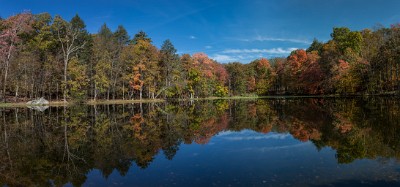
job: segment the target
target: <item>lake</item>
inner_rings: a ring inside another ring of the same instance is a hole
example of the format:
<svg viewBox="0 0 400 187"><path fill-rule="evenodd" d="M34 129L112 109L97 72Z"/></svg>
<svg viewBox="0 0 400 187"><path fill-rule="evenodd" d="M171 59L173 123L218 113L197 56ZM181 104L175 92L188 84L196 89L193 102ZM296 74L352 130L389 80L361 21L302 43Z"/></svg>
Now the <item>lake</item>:
<svg viewBox="0 0 400 187"><path fill-rule="evenodd" d="M400 185L400 98L382 97L371 98L302 98L223 100L207 100L203 101L90 106L84 105L65 107L33 108L0 108L0 181L3 186L189 186L389 186Z"/></svg>

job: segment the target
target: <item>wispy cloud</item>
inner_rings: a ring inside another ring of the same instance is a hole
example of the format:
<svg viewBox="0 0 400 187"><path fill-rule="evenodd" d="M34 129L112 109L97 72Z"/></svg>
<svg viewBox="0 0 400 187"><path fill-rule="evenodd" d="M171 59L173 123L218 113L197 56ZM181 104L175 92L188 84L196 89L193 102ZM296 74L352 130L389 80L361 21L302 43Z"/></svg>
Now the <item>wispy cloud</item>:
<svg viewBox="0 0 400 187"><path fill-rule="evenodd" d="M234 56L226 55L216 54L212 56L211 57L211 58L219 62L229 62L238 61L238 59L233 57Z"/></svg>
<svg viewBox="0 0 400 187"><path fill-rule="evenodd" d="M299 48L292 47L290 48L282 48L260 49L256 49L258 48L250 49L227 49L220 51L216 52L214 55L210 55L210 57L217 61L222 63L233 62L242 62L247 63L254 60L261 58L281 57L284 56L288 55L293 51L298 49Z"/></svg>
<svg viewBox="0 0 400 187"><path fill-rule="evenodd" d="M311 42L307 40L296 39L284 38L275 38L265 37L259 36L254 40L259 41L272 41L289 42L296 43L311 44Z"/></svg>
<svg viewBox="0 0 400 187"><path fill-rule="evenodd" d="M309 40L303 39L284 38L274 37L266 37L258 35L257 36L250 38L240 38L236 39L236 40L244 42L263 42L267 41L280 42L300 43L301 44L311 44L311 42Z"/></svg>
<svg viewBox="0 0 400 187"><path fill-rule="evenodd" d="M192 35L188 37L191 39L197 39L197 37Z"/></svg>
<svg viewBox="0 0 400 187"><path fill-rule="evenodd" d="M290 145L277 146L267 147L251 147L237 150L233 150L233 152L248 151L253 151L262 152L273 151L285 149L291 149L299 147L308 146L312 145L311 144L311 142L304 142L306 143L301 143Z"/></svg>
<svg viewBox="0 0 400 187"><path fill-rule="evenodd" d="M261 135L253 136L255 135L245 136L241 136L225 137L224 139L232 141L236 141L251 140L271 139L285 139L292 136L289 134L274 134L268 135L268 134L266 135Z"/></svg>
<svg viewBox="0 0 400 187"><path fill-rule="evenodd" d="M205 46L206 49L212 49L212 46L208 45L209 46Z"/></svg>
<svg viewBox="0 0 400 187"><path fill-rule="evenodd" d="M208 50L206 51L210 54L209 57L221 63L238 62L247 63L257 59L264 58L282 57L288 55L293 51L299 49L294 47L288 48L282 48L260 49L256 49L258 48L250 49L231 49L217 50L213 50L213 46L205 46L204 48ZM179 51L178 54L190 53L197 52L197 50L193 50L189 51ZM197 38L192 38L195 39Z"/></svg>
<svg viewBox="0 0 400 187"><path fill-rule="evenodd" d="M294 50L299 49L297 48L285 48L287 49L279 48L274 48L270 49L227 49L223 51L222 52L222 53L229 54L241 54L258 53L277 54L288 54Z"/></svg>
<svg viewBox="0 0 400 187"><path fill-rule="evenodd" d="M246 134L253 133L256 131L248 130L243 130L238 132L236 131L231 131L227 130L229 131L223 131L218 133L218 136L222 137L224 136L228 136L238 134Z"/></svg>

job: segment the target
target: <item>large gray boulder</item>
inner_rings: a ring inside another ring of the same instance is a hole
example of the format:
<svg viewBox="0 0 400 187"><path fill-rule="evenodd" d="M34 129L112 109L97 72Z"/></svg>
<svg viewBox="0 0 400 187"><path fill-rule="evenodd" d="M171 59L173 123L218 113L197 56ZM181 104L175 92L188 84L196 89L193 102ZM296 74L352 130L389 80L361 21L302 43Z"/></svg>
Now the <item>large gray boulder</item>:
<svg viewBox="0 0 400 187"><path fill-rule="evenodd" d="M30 101L29 101L25 104L32 105L48 105L49 103L50 102L42 97L41 98Z"/></svg>

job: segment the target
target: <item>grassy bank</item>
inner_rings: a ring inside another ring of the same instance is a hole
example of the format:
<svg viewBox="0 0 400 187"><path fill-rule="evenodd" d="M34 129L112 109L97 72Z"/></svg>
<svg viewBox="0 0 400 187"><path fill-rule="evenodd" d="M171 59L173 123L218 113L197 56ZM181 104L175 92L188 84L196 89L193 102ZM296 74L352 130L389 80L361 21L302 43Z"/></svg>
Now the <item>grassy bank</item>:
<svg viewBox="0 0 400 187"><path fill-rule="evenodd" d="M193 101L210 100L221 100L221 99L225 100L246 99L252 100L253 99L279 99L302 98L337 98L344 97L342 98L349 97L363 97L386 96L392 96L396 94L390 93L386 93L384 94L365 94L343 95L288 95L266 96L258 96L254 95L244 96L220 97L195 98L191 99L175 99L175 100L180 101L188 101L195 100ZM165 99L153 99L131 100L122 100L89 100L85 102L79 102L70 101L66 103L62 101L50 101L47 106L65 106L77 104L99 105L116 104L121 104L144 103L152 103L165 102ZM26 104L26 102L14 103L0 103L0 107L4 108L11 107L17 107L38 106L42 105L34 105ZM174 99L170 99L173 101Z"/></svg>
<svg viewBox="0 0 400 187"><path fill-rule="evenodd" d="M163 99L144 99L140 100L90 100L86 102L86 104L93 105L111 104L122 104L139 103L149 103L162 102L166 101Z"/></svg>
<svg viewBox="0 0 400 187"><path fill-rule="evenodd" d="M0 101L0 107L6 108L7 107L19 107L36 106L44 106L42 105L27 104L26 102L12 103L1 103ZM66 106L72 103L66 103L62 101L50 101L48 105L45 106Z"/></svg>
<svg viewBox="0 0 400 187"><path fill-rule="evenodd" d="M66 102L66 103L62 101L49 101L49 104L45 106L64 106L79 104L97 105L108 104L121 104L140 103L145 103L160 102L164 102L164 100L162 99L145 99L141 100L89 100L85 102L81 103L76 102L72 101ZM16 103L0 103L0 107L6 108L9 107L18 107L37 106L43 106L45 105L36 105L28 104L25 102L20 102Z"/></svg>

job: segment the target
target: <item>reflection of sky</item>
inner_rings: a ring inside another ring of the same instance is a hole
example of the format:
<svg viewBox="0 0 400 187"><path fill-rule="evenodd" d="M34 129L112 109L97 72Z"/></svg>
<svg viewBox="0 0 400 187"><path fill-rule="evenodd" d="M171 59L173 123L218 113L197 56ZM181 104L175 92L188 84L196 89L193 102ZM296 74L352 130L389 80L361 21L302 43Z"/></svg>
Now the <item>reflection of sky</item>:
<svg viewBox="0 0 400 187"><path fill-rule="evenodd" d="M213 145L218 143L221 144L225 144L224 148L228 151L232 152L247 151L260 151L258 152L272 151L280 149L291 149L296 147L309 146L309 143L305 143L299 142L292 137L289 133L279 133L271 132L267 134L263 134L257 133L253 131L248 130L244 130L239 132L227 131L220 133L214 137L212 141L209 142ZM236 141L236 144L228 143L231 141ZM242 145L241 148L237 148L237 144ZM229 145L235 146L229 149Z"/></svg>
<svg viewBox="0 0 400 187"><path fill-rule="evenodd" d="M249 140L271 139L284 139L290 137L290 134L269 133L267 134L253 135L255 134L248 130L244 130L238 133L237 133L230 131L226 131L216 136L215 138L219 138L221 137L225 139L226 140Z"/></svg>
<svg viewBox="0 0 400 187"><path fill-rule="evenodd" d="M302 142L294 138L289 134L270 133L263 134L248 130L237 132L222 132L212 138L208 145L192 144L182 144L175 157L170 161L166 159L162 153L158 154L154 160L147 169L140 169L133 164L126 176L122 177L115 171L106 179L102 178L100 173L96 169L88 175L88 179L85 184L91 186L187 186L276 186L282 185L303 186L336 185L340 186L367 185L400 185L396 180L400 178L399 165L392 160L379 161L363 159L357 160L350 164L338 164L335 157L336 151L330 148L325 148L319 151L311 142Z"/></svg>

